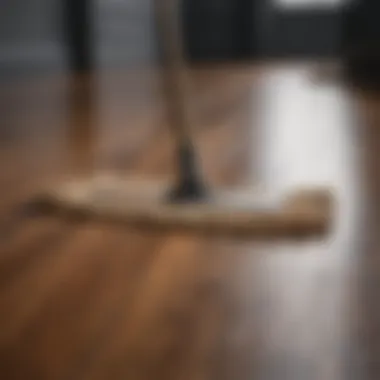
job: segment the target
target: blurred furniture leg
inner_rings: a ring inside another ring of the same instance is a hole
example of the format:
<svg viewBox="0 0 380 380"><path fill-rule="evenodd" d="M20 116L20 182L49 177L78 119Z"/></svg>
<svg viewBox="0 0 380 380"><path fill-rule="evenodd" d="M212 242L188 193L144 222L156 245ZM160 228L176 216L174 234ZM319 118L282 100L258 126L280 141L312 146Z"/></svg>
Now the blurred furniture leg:
<svg viewBox="0 0 380 380"><path fill-rule="evenodd" d="M93 0L64 0L64 31L66 42L69 66L74 72L81 72L90 70L94 67L93 22L93 11L94 7Z"/></svg>

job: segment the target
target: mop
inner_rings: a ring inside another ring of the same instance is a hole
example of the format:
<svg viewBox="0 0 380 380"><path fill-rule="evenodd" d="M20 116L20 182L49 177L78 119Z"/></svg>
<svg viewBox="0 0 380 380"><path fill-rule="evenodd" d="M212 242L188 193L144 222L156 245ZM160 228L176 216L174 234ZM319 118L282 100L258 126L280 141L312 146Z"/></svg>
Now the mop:
<svg viewBox="0 0 380 380"><path fill-rule="evenodd" d="M273 194L253 189L214 189L210 189L205 183L198 164L196 151L192 140L187 98L187 83L185 61L183 57L178 0L155 0L155 17L159 32L162 57L165 96L169 107L170 114L171 134L176 143L177 164L177 175L175 183L171 184L132 178L123 178L119 175L105 174L93 174L88 177L76 178L62 181L44 189L41 195L44 201L58 210L107 221L153 227L185 228L195 230L202 233L213 232L221 234L236 234L286 236L303 234L310 235L325 233L331 224L332 202L331 190L322 188L296 189L288 194Z"/></svg>

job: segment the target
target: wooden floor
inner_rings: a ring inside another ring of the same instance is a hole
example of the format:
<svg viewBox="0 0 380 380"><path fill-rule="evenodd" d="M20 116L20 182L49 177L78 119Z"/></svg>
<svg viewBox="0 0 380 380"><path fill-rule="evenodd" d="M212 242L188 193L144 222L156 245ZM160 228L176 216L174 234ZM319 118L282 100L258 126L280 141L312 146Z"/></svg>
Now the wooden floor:
<svg viewBox="0 0 380 380"><path fill-rule="evenodd" d="M380 98L348 89L337 77L320 78L307 64L253 67L205 67L192 70L193 89L192 104L195 111L194 133L200 149L204 170L213 186L262 184L279 190L312 183L330 185L338 201L333 229L324 239L295 241L240 240L172 231L168 232L113 226L86 221L61 220L53 216L42 216L17 206L47 181L68 173L80 173L95 169L112 169L127 173L162 178L173 174L173 146L168 134L158 78L149 70L106 72L91 78L44 78L9 80L0 87L0 378L30 380L160 380L224 380L363 380L380 378L380 238L379 229L380 205L380 112Z"/></svg>

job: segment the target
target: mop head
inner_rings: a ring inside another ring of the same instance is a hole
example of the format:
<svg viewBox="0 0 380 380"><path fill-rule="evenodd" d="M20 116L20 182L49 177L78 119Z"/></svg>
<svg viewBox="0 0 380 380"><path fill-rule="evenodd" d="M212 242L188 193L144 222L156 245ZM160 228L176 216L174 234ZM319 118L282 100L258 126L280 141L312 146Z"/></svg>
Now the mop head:
<svg viewBox="0 0 380 380"><path fill-rule="evenodd" d="M193 229L203 233L214 232L227 234L269 235L276 236L306 235L326 233L330 225L332 209L331 191L324 189L303 189L290 194L265 194L252 190L237 190L215 191L202 201L173 203L168 200L170 185L163 183L128 179L107 175L84 179L68 180L43 192L42 199L56 210L64 211L64 215L77 215L113 222L149 226Z"/></svg>

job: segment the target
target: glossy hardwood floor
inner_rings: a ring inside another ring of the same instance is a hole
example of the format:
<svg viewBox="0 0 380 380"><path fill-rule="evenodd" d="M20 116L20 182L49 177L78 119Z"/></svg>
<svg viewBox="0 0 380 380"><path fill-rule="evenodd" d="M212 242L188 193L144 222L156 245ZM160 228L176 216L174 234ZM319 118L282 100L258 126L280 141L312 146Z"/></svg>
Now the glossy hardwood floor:
<svg viewBox="0 0 380 380"><path fill-rule="evenodd" d="M92 78L51 77L8 81L0 86L0 245L0 379L56 380L147 379L321 380L378 379L380 375L380 300L377 293L380 282L380 242L378 230L380 181L378 153L380 145L378 108L380 101L376 96L350 89L337 77L318 78L309 65L220 66L195 68L191 73L193 88L192 102L195 112L194 134L200 149L204 172L214 186L258 184L281 190L295 186L314 183L331 186L338 202L332 232L323 239L295 241L238 240L222 237L136 229L84 221L70 221L47 215L43 216L17 206L47 181L68 173L87 173L92 170L110 169L129 174L164 177L173 175L173 147L166 126L164 105L157 76L150 70L104 72Z"/></svg>

